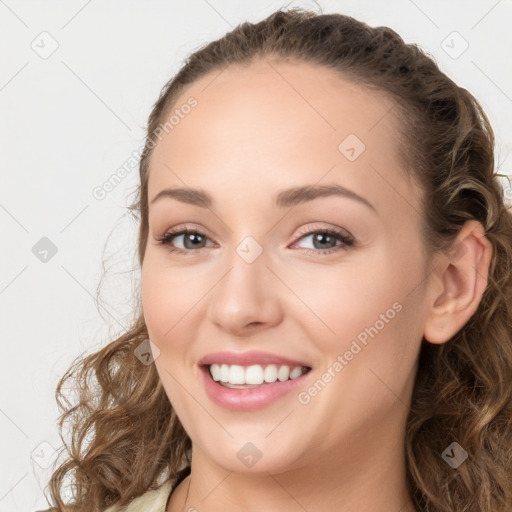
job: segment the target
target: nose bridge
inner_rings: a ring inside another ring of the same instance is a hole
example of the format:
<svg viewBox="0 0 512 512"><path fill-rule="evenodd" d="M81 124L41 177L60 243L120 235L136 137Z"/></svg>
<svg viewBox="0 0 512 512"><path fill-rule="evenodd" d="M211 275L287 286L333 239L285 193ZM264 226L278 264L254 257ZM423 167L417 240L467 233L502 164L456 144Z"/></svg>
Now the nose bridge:
<svg viewBox="0 0 512 512"><path fill-rule="evenodd" d="M274 278L272 272L267 268L268 260L264 247L251 235L245 236L242 240L226 258L224 262L227 273L222 277L213 291L209 305L209 316L210 320L225 329L236 332L251 324L272 324L278 321L281 311L278 294L280 289L269 281Z"/></svg>
<svg viewBox="0 0 512 512"><path fill-rule="evenodd" d="M219 290L225 303L230 302L234 313L243 304L246 308L251 304L259 303L267 292L264 285L268 280L268 276L264 275L270 271L266 268L267 258L262 246L251 236L246 236L234 249L226 259L225 263L229 267L230 271L219 284Z"/></svg>

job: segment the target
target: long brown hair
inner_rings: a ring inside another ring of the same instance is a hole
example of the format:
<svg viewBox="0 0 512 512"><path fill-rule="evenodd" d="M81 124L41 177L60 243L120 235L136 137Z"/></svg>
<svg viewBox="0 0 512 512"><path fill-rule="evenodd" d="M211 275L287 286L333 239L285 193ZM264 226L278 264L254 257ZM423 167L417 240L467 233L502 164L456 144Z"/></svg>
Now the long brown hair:
<svg viewBox="0 0 512 512"><path fill-rule="evenodd" d="M140 160L140 185L136 202L128 207L140 223L137 256L142 267L148 234L148 188L149 158L156 143L154 134L186 87L209 73L217 73L229 65L246 65L256 58L284 59L325 66L344 77L396 99L394 112L400 122L401 132L397 140L406 169L424 189L423 219L425 247L430 253L449 249L465 220L475 219L481 223L493 248L488 284L477 311L449 342L438 345L423 341L405 437L407 482L416 510L434 512L503 512L512 510L512 271L512 215L503 199L503 191L494 168L494 133L479 101L441 72L435 62L414 44L406 44L391 28L370 26L342 14L318 14L300 9L277 11L259 23L244 23L190 55L178 73L165 85L149 117L145 147ZM72 442L66 443L67 459L53 472L49 485L57 511L100 512L114 503L121 505L158 486L191 462L191 442L167 397L154 364L143 365L134 352L148 337L140 302L131 329L94 354L77 358L58 384L56 395L61 412L59 429L68 421ZM455 471L440 456L451 441L457 441L470 455ZM66 478L72 480L73 503L64 504L60 492ZM78 390L78 397L73 404L63 397L62 386Z"/></svg>

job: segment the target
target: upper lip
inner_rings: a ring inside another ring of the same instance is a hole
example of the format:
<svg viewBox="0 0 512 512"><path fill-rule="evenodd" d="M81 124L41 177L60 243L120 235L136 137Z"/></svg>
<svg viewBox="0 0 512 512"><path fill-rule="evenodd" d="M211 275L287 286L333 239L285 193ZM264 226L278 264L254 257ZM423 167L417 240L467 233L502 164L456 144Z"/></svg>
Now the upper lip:
<svg viewBox="0 0 512 512"><path fill-rule="evenodd" d="M295 360L282 356L268 352L258 351L234 352L230 351L219 351L208 354L201 359L198 364L202 365L221 364L226 364L230 365L237 364L243 366L248 366L256 364L265 365L269 364L286 365L293 367L300 366L304 366L311 367L303 361Z"/></svg>

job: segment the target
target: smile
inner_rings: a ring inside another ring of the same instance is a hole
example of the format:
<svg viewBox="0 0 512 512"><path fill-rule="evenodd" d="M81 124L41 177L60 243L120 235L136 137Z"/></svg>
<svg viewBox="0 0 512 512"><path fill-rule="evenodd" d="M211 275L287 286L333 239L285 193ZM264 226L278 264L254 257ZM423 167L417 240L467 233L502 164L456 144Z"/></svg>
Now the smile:
<svg viewBox="0 0 512 512"><path fill-rule="evenodd" d="M199 365L200 373L206 393L210 400L220 407L232 411L254 411L267 407L293 392L298 392L304 385L305 380L311 372L311 368L303 366L290 368L286 365L252 365L245 367L237 365L217 364L213 365Z"/></svg>

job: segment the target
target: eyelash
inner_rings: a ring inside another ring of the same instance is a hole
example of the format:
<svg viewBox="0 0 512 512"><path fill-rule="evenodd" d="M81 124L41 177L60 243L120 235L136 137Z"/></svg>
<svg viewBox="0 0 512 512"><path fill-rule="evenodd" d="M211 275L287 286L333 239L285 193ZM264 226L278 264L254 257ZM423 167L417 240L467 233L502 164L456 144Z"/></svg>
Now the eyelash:
<svg viewBox="0 0 512 512"><path fill-rule="evenodd" d="M297 241L306 236L314 234L327 234L332 235L339 239L342 243L330 249L303 249L308 254L312 254L316 256L321 255L326 255L340 250L349 248L355 245L353 238L345 234L340 230L333 228L322 228L320 229L307 229L300 234L296 241ZM159 245L166 246L169 252L188 256L194 255L191 254L206 247L202 247L198 249L182 249L170 246L171 241L178 236L186 234L195 234L208 239L208 236L199 230L183 228L185 229L176 228L175 230L168 231L162 236L156 238L159 244Z"/></svg>

